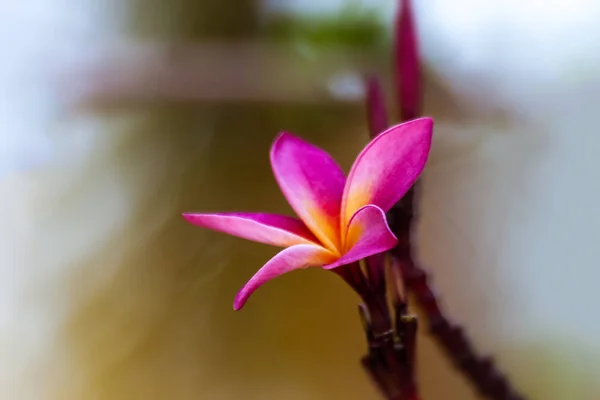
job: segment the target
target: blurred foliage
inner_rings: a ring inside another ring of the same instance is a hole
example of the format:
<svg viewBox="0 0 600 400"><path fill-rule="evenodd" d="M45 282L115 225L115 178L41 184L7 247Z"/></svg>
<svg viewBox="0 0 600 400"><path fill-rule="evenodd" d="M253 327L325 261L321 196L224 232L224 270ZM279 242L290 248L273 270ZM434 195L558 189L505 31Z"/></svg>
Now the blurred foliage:
<svg viewBox="0 0 600 400"><path fill-rule="evenodd" d="M200 2L192 2L188 0L175 0L168 2L160 0L134 0L137 4L132 27L134 35L145 37L200 39L224 39L247 38L256 36L283 41L287 41L311 47L348 46L367 48L383 46L389 44L389 34L384 22L376 9L366 8L350 3L341 8L339 12L315 15L281 13L269 15L268 19L263 19L260 2L253 0L237 0L235 7L218 0L204 0Z"/></svg>
<svg viewBox="0 0 600 400"><path fill-rule="evenodd" d="M266 22L265 35L280 40L286 40L313 47L348 46L368 48L373 47L380 47L387 44L388 35L386 27L380 16L375 10L362 8L349 4L336 14L302 16L304 15L279 15Z"/></svg>
<svg viewBox="0 0 600 400"><path fill-rule="evenodd" d="M233 8L230 3L219 0L203 0L199 1L181 0L132 0L132 7L133 11L130 28L133 35L145 38L194 40L227 39L245 38L254 34L258 30L260 11L258 1L252 0L236 0Z"/></svg>

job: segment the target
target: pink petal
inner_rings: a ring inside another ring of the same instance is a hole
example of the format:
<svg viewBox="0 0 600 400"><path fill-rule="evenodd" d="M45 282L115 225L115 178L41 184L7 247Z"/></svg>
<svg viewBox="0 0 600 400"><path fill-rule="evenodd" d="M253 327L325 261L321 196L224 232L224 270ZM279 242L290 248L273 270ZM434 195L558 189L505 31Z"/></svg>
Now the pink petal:
<svg viewBox="0 0 600 400"><path fill-rule="evenodd" d="M331 264L325 265L323 269L331 269L352 263L370 256L384 252L392 248L397 244L398 240L391 231L387 223L384 211L378 207L373 205L368 205L363 207L354 214L350 220L347 230L345 246L347 252L340 258Z"/></svg>
<svg viewBox="0 0 600 400"><path fill-rule="evenodd" d="M419 118L390 128L373 139L359 155L354 163L348 177L344 191L342 206L342 229L358 209L368 204L376 205L386 212L399 200L414 183L421 173L428 158L432 136L433 122L432 118Z"/></svg>
<svg viewBox="0 0 600 400"><path fill-rule="evenodd" d="M300 244L288 248L280 252L269 261L248 281L238 293L234 301L234 309L238 310L242 308L252 293L266 282L281 275L296 269L306 268L313 266L321 266L337 258L329 251L318 245L312 245Z"/></svg>
<svg viewBox="0 0 600 400"><path fill-rule="evenodd" d="M396 18L395 31L395 69L396 89L398 98L400 105L401 116L403 120L408 120L413 119L419 116L421 111L421 78L420 61L416 31L411 3L411 0L401 0L401 6Z"/></svg>
<svg viewBox="0 0 600 400"><path fill-rule="evenodd" d="M366 79L367 91L366 101L367 105L367 113L371 137L373 138L385 130L389 127L384 95L381 86L380 82L377 77L371 76Z"/></svg>
<svg viewBox="0 0 600 400"><path fill-rule="evenodd" d="M336 162L324 151L288 133L281 133L275 141L271 150L271 162L275 177L284 195L295 212L306 225L322 243L326 247L331 250L339 248L339 217L341 200L345 181L344 173Z"/></svg>
<svg viewBox="0 0 600 400"><path fill-rule="evenodd" d="M182 216L192 224L218 231L249 240L281 247L287 247L298 244L312 244L318 241L311 232L310 232L303 222L295 218L280 215L260 213L227 213L199 214L187 213Z"/></svg>

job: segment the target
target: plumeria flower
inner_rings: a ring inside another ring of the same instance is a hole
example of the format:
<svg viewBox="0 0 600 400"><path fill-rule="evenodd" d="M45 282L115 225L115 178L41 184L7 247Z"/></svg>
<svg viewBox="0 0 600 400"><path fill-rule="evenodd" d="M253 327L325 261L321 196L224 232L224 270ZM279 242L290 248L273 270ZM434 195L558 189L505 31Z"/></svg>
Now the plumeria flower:
<svg viewBox="0 0 600 400"><path fill-rule="evenodd" d="M430 150L433 122L431 118L421 118L392 127L383 132L371 141L359 155L353 165L347 178L335 160L326 152L289 133L281 133L273 143L270 153L270 159L275 178L288 202L299 218L265 213L213 213L207 214L187 213L183 214L186 220L193 224L246 239L285 248L270 260L244 285L235 298L234 309L240 310L254 291L266 282L287 272L301 268L320 267L328 270L356 262L369 256L387 251L396 245L397 240L387 224L385 213L405 194L422 172Z"/></svg>

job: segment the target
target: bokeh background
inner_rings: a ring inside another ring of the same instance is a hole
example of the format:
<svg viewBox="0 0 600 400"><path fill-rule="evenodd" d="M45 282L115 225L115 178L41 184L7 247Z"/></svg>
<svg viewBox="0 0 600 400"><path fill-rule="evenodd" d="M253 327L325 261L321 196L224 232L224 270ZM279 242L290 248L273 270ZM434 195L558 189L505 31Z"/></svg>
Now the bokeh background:
<svg viewBox="0 0 600 400"><path fill-rule="evenodd" d="M249 276L277 250L189 226L180 219L181 211L240 210L290 212L271 175L267 155L272 138L285 128L329 150L346 169L367 140L361 75L367 71L382 74L391 100L390 47L395 0L237 0L233 3L214 0L32 0L0 4L0 355L0 398L9 400L378 399L378 394L357 364L366 347L356 311L357 297L334 275L317 269L291 273L261 288L241 312L232 312L233 296ZM530 398L544 400L597 399L600 394L600 327L598 285L600 214L598 107L600 103L600 5L593 0L535 1L413 0L425 65L425 112L436 119L434 151L424 176L418 254L433 276L449 315L467 328L481 352L494 355L505 372ZM423 332L419 340L420 381L424 400L478 398Z"/></svg>

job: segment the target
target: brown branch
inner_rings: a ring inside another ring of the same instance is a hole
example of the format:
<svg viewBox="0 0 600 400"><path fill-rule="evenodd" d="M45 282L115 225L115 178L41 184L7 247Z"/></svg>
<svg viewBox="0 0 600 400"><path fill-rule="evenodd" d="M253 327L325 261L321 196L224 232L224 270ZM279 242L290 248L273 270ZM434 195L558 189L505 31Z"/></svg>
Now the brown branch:
<svg viewBox="0 0 600 400"><path fill-rule="evenodd" d="M478 355L474 347L463 328L451 322L445 317L434 290L430 284L428 275L415 261L412 254L412 234L416 219L415 206L416 191L414 186L405 196L388 214L390 226L399 239L399 243L392 253L399 268L402 273L406 289L413 294L418 302L422 307L429 322L429 329L434 338L454 364L483 396L492 400L523 400L526 398L517 392L508 379L498 369L491 358Z"/></svg>
<svg viewBox="0 0 600 400"><path fill-rule="evenodd" d="M384 257L372 257L365 276L358 262L332 270L345 280L363 299L363 303L359 305L359 312L368 343L368 354L361 359L361 363L387 400L419 400L415 379L415 357L417 326L417 318L408 314L406 305L401 296L395 296L394 308L392 313L388 304L385 273Z"/></svg>
<svg viewBox="0 0 600 400"><path fill-rule="evenodd" d="M362 364L387 400L420 400L416 382L416 350L417 322L416 317L409 315L406 300L400 291L401 275L392 269L388 280L385 275L385 255L381 254L367 258L366 266L368 289L362 296L365 303L359 307L361 318L369 346L369 352L362 360ZM365 81L367 114L371 138L375 137L389 126L383 91L377 76L368 76ZM388 292L391 296L394 307L392 315L388 306ZM348 280L353 273L348 271Z"/></svg>
<svg viewBox="0 0 600 400"><path fill-rule="evenodd" d="M498 369L491 358L479 356L462 328L450 322L444 315L434 291L429 282L428 276L415 260L412 253L413 237L416 218L416 193L420 187L417 182L388 213L388 221L392 230L400 241L391 253L395 259L396 267L400 270L406 290L413 294L423 309L428 320L430 332L447 355L484 397L494 400L524 400L523 396L517 393L508 380ZM420 60L416 28L410 0L401 0L395 24L394 73L396 81L396 93L400 108L400 115L403 120L413 119L421 115L422 97Z"/></svg>
<svg viewBox="0 0 600 400"><path fill-rule="evenodd" d="M381 259L370 258L367 263L367 285L371 290L372 296L363 296L366 306L361 307L361 315L369 344L370 354L363 359L363 363L389 400L418 399L415 381L416 318L408 315L406 299L400 294L396 280L401 280L405 290L413 294L423 309L428 320L430 332L458 369L463 372L480 394L492 400L525 400L523 396L517 393L508 380L498 369L491 358L479 356L462 328L452 323L444 315L426 274L413 258L412 249L415 220L417 182L387 214L389 225L400 242L390 253L393 257L392 271L396 271L401 277L394 277L386 283L383 274L384 266ZM400 5L396 19L394 55L394 75L396 82L396 92L402 121L412 119L421 115L421 90L420 61L416 31L410 0L400 0ZM371 138L375 137L389 125L382 88L376 77L368 77L366 81L366 105ZM389 311L385 302L387 285L394 297L396 325L391 329ZM373 302L373 294L379 301Z"/></svg>

